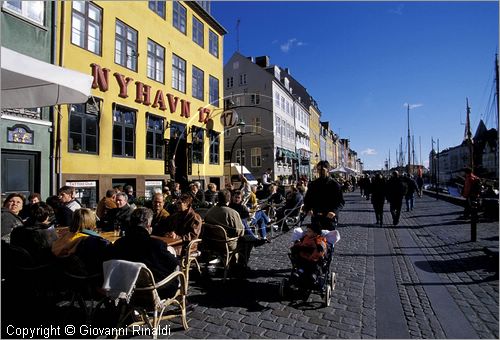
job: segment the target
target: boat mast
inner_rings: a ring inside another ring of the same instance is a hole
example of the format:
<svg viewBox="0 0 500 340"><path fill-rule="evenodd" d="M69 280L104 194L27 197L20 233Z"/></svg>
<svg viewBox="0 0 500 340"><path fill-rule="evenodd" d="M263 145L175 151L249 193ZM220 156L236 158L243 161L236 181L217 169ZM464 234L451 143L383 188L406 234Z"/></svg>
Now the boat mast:
<svg viewBox="0 0 500 340"><path fill-rule="evenodd" d="M410 125L409 118L410 104L407 104L407 118L408 134L407 138L408 150L408 166L407 173L410 174L411 165L411 161L410 140Z"/></svg>
<svg viewBox="0 0 500 340"><path fill-rule="evenodd" d="M469 157L470 157L468 166L473 170L473 164L474 166L473 157L473 144L471 128L470 123L470 109L468 101L468 98L466 98L466 110L467 114L466 119L466 124L465 137L469 150Z"/></svg>

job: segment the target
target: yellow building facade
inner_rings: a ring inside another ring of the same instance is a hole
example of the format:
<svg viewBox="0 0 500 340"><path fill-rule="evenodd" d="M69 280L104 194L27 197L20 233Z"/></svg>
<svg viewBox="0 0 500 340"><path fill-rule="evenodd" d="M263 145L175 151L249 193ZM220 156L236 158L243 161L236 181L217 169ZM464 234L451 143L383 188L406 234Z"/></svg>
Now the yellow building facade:
<svg viewBox="0 0 500 340"><path fill-rule="evenodd" d="M223 37L226 32L197 2L145 1L62 1L58 7L58 42L57 47L58 65L93 75L92 96L86 104L60 108L56 119L56 167L59 177L59 186L68 185L75 186L83 204L93 207L106 190L118 185L133 185L136 196L149 198L168 181L175 181L186 187L190 181L198 180L205 185L212 182L220 186L223 182L223 128L218 117L223 110Z"/></svg>
<svg viewBox="0 0 500 340"><path fill-rule="evenodd" d="M320 125L320 119L321 113L312 105L310 105L309 108L310 113L309 118L310 140L311 163L310 163L312 175L313 178L317 177L317 173L316 166L320 159L320 134L321 130Z"/></svg>

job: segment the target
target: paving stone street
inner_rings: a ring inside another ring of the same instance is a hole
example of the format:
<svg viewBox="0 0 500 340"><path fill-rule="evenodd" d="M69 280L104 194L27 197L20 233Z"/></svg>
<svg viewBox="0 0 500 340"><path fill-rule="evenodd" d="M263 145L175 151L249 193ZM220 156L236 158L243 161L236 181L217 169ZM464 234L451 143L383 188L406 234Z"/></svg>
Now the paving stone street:
<svg viewBox="0 0 500 340"><path fill-rule="evenodd" d="M276 235L272 242L254 249L249 265L250 271L246 279L232 278L224 284L217 273L211 280L193 279L190 285L189 329L185 331L177 323L171 323L172 337L177 338L498 338L498 222L481 220L478 226L477 242L470 242L470 223L458 218L462 211L461 207L427 196L416 200L415 210L408 212L403 211L400 224L394 227L386 204L383 227L374 225L375 217L370 202L356 193L345 194L346 204L341 214L338 229L342 238L336 245L332 269L338 276L330 307L323 307L321 296L313 294L306 303L279 299L279 284L290 272L290 261L287 255L291 233Z"/></svg>

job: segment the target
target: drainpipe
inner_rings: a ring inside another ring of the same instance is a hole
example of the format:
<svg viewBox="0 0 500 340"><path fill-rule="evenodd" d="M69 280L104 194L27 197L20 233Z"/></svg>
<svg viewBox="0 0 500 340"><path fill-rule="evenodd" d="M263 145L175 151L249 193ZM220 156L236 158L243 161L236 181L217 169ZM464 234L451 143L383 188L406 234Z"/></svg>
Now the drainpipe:
<svg viewBox="0 0 500 340"><path fill-rule="evenodd" d="M57 120L56 143L56 152L57 174L57 186L58 188L62 186L62 172L61 149L61 119L62 121L61 105L57 105ZM61 0L61 11L59 45L59 66L63 67L64 41L65 19L65 2Z"/></svg>
<svg viewBox="0 0 500 340"><path fill-rule="evenodd" d="M50 195L55 195L57 189L56 186L56 182L55 171L56 167L55 160L55 120L54 122L55 113L54 106L51 106L49 110L49 119L52 124L50 131L50 166L49 164L50 178L49 191ZM52 22L51 51L51 63L55 65L56 63L56 59L57 49L56 45L57 37L57 11L58 1L53 1L51 10L52 14L51 18Z"/></svg>

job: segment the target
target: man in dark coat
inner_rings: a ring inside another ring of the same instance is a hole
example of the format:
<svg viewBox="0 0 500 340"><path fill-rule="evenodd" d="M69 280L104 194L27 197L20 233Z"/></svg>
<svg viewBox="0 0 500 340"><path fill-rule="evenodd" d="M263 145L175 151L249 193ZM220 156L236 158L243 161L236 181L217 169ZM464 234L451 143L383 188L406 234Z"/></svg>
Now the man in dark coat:
<svg viewBox="0 0 500 340"><path fill-rule="evenodd" d="M402 200L405 195L406 191L406 186L404 182L400 176L398 171L393 171L391 178L387 181L386 194L387 200L390 205L390 210L392 217L393 221L393 225L397 225L399 222L402 204Z"/></svg>
<svg viewBox="0 0 500 340"><path fill-rule="evenodd" d="M320 161L317 165L317 169L319 174L318 178L310 183L304 199L304 212L315 215L317 217L322 229L334 230L338 217L339 212L345 204L341 187L339 183L331 177L329 175L330 165L328 161Z"/></svg>
<svg viewBox="0 0 500 340"><path fill-rule="evenodd" d="M373 179L371 183L371 201L375 212L376 218L376 224L382 226L383 224L383 212L384 208L385 198L386 183L384 178L381 173L377 173Z"/></svg>
<svg viewBox="0 0 500 340"><path fill-rule="evenodd" d="M147 208L140 207L134 210L130 218L130 224L126 234L113 244L112 255L113 259L120 259L135 262L143 262L152 272L156 282L158 282L165 278L176 270L179 264L175 256L170 252L166 243L162 240L151 237L151 224L153 217L153 212ZM162 297L171 297L175 293L179 281L173 280L162 289L159 292Z"/></svg>
<svg viewBox="0 0 500 340"><path fill-rule="evenodd" d="M106 216L102 228L105 231L112 231L114 230L127 231L131 215L134 210L128 202L128 197L126 193L121 192L116 194L116 203L118 207L110 210Z"/></svg>

